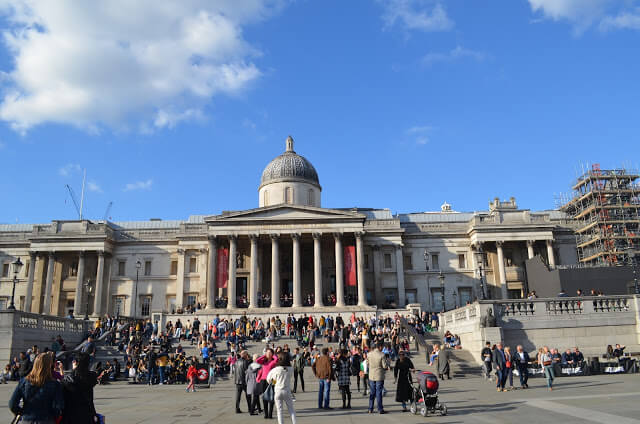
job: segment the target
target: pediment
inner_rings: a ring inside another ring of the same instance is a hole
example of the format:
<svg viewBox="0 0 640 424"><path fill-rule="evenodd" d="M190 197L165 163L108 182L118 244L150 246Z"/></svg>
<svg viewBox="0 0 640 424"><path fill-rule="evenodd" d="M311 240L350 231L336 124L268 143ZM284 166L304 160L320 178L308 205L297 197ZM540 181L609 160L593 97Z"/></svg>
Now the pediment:
<svg viewBox="0 0 640 424"><path fill-rule="evenodd" d="M361 220L365 220L365 215L349 211L321 208L306 206L284 205L271 206L241 211L226 212L220 215L211 216L204 219L207 222L215 222L219 223L224 222L253 221L302 221Z"/></svg>

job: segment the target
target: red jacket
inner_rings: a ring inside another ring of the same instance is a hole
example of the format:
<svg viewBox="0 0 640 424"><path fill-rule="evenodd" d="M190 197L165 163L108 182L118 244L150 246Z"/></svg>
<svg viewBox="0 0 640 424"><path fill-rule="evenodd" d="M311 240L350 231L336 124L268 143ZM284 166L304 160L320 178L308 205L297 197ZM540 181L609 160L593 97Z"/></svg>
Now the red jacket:
<svg viewBox="0 0 640 424"><path fill-rule="evenodd" d="M197 374L197 370L195 366L194 365L190 365L187 372L187 377L188 379L195 378Z"/></svg>

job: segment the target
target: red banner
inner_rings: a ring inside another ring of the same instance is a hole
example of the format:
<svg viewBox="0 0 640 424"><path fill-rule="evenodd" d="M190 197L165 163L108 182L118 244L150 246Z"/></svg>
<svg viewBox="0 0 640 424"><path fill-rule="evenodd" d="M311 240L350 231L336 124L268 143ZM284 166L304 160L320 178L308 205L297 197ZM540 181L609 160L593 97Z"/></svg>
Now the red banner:
<svg viewBox="0 0 640 424"><path fill-rule="evenodd" d="M345 286L356 286L356 267L355 250L355 246L344 246L344 262Z"/></svg>
<svg viewBox="0 0 640 424"><path fill-rule="evenodd" d="M216 287L219 288L227 288L228 278L228 268L229 264L228 253L228 248L218 248L217 253L217 259L216 282L217 280Z"/></svg>

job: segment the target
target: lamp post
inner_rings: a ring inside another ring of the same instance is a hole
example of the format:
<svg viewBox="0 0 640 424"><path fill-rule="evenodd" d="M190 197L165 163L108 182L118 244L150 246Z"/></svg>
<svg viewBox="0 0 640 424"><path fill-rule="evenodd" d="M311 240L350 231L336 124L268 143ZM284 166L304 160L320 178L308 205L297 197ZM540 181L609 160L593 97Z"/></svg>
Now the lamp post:
<svg viewBox="0 0 640 424"><path fill-rule="evenodd" d="M486 299L484 284L483 274L484 254L484 253L481 246L479 246L476 251L475 253L476 257L476 262L478 265L478 270L480 279L481 299L484 300Z"/></svg>
<svg viewBox="0 0 640 424"><path fill-rule="evenodd" d="M428 273L429 269L428 262L429 255L428 254L427 249L425 249L423 254L425 263L425 274L427 293L427 299L429 299L429 305L431 308L431 295L429 285L429 277ZM432 312L434 311L429 311Z"/></svg>
<svg viewBox="0 0 640 424"><path fill-rule="evenodd" d="M84 320L89 320L88 312L89 304L89 297L93 290L93 288L90 283L92 282L88 278L84 284L86 296L85 313Z"/></svg>
<svg viewBox="0 0 640 424"><path fill-rule="evenodd" d="M11 300L9 307L6 309L11 310L15 310L14 298L15 294L15 289L16 285L18 282L18 275L23 265L19 257L12 264L14 274L12 291Z"/></svg>
<svg viewBox="0 0 640 424"><path fill-rule="evenodd" d="M141 268L142 264L140 260L136 260L136 281L134 293L134 296L132 300L134 303L134 311L133 318L135 318L137 314L137 291L139 276L139 272Z"/></svg>
<svg viewBox="0 0 640 424"><path fill-rule="evenodd" d="M442 294L442 312L446 312L445 292L445 277L442 272L441 270L438 277L440 281L441 290Z"/></svg>
<svg viewBox="0 0 640 424"><path fill-rule="evenodd" d="M454 304L454 309L457 309L458 308L457 295L457 291L454 290L453 292Z"/></svg>

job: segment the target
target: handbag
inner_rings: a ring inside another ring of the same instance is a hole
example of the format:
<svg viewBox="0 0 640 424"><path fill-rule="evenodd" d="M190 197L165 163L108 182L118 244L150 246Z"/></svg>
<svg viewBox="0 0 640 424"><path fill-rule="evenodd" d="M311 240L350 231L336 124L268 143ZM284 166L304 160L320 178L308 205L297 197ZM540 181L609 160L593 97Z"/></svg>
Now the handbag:
<svg viewBox="0 0 640 424"><path fill-rule="evenodd" d="M274 387L272 384L268 384L264 391L262 395L263 400L269 402L273 402L274 400Z"/></svg>
<svg viewBox="0 0 640 424"><path fill-rule="evenodd" d="M550 366L552 363L552 361L548 360L550 361L544 361L543 364L545 366Z"/></svg>

